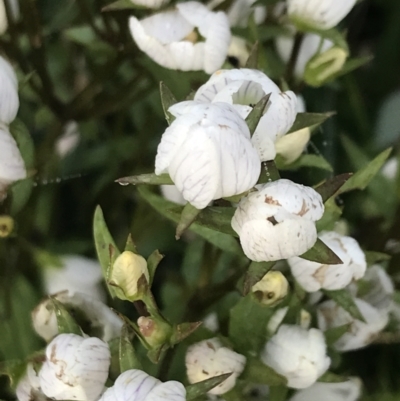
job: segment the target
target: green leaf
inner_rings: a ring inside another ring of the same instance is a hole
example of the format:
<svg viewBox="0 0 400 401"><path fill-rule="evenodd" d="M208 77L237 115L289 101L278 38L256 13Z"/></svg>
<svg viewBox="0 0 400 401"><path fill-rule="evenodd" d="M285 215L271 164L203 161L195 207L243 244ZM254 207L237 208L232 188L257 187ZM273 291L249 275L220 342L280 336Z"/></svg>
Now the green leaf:
<svg viewBox="0 0 400 401"><path fill-rule="evenodd" d="M300 257L304 259L323 264L327 264L331 265L336 264L342 264L343 262L323 241L318 238L315 244L312 248L302 255Z"/></svg>
<svg viewBox="0 0 400 401"><path fill-rule="evenodd" d="M10 215L14 216L18 214L24 207L27 203L29 199L32 192L33 186L33 178L26 178L28 179L21 180L14 183L11 187L11 196Z"/></svg>
<svg viewBox="0 0 400 401"><path fill-rule="evenodd" d="M138 254L138 252L136 246L133 241L131 234L129 234L127 240L124 251L125 250L126 251L134 252L132 253Z"/></svg>
<svg viewBox="0 0 400 401"><path fill-rule="evenodd" d="M359 170L350 178L347 181L339 190L337 194L341 194L349 191L357 189L362 190L366 188L371 181L376 175L384 164L392 152L392 148L389 148L381 153L369 163L365 166ZM342 137L342 141L345 147L348 148L352 146L351 142L347 137Z"/></svg>
<svg viewBox="0 0 400 401"><path fill-rule="evenodd" d="M286 164L282 157L278 155L277 162L280 170L297 170L301 168L308 167L312 167L324 170L331 172L334 170L331 165L322 155L308 154L303 154L296 160L292 163Z"/></svg>
<svg viewBox="0 0 400 401"><path fill-rule="evenodd" d="M0 362L0 376L8 376L12 390L17 387L18 383L24 375L26 371L26 362L22 360L7 360L9 361Z"/></svg>
<svg viewBox="0 0 400 401"><path fill-rule="evenodd" d="M103 275L107 283L108 277L108 273L110 268L113 264L120 253L107 227L101 207L97 206L94 216L93 228L95 244L96 248L97 256L103 271ZM114 299L115 295L115 289L111 286L107 284L107 285L110 294Z"/></svg>
<svg viewBox="0 0 400 401"><path fill-rule="evenodd" d="M250 132L251 136L253 135L258 125L261 118L265 112L270 98L271 94L268 94L262 98L254 107L253 109L247 117L246 120L246 124L248 125Z"/></svg>
<svg viewBox="0 0 400 401"><path fill-rule="evenodd" d="M348 378L336 374L328 371L320 377L319 378L317 381L319 382L328 383L336 383L347 382L348 380Z"/></svg>
<svg viewBox="0 0 400 401"><path fill-rule="evenodd" d="M279 180L280 178L280 174L278 169L275 163L273 160L271 161L262 162L262 168L260 176L258 182L258 184L262 183L266 183Z"/></svg>
<svg viewBox="0 0 400 401"><path fill-rule="evenodd" d="M269 401L283 401L287 400L287 395L289 390L288 387L284 386L275 386L270 388Z"/></svg>
<svg viewBox="0 0 400 401"><path fill-rule="evenodd" d="M296 119L293 125L287 134L298 131L305 128L312 127L316 127L322 124L328 119L336 114L335 112L328 112L324 113L297 113Z"/></svg>
<svg viewBox="0 0 400 401"><path fill-rule="evenodd" d="M379 262L387 261L391 259L391 255L386 254L386 253L370 251L366 251L364 252L365 254L367 263L369 266Z"/></svg>
<svg viewBox="0 0 400 401"><path fill-rule="evenodd" d="M147 261L147 265L149 273L150 281L150 286L152 282L153 282L156 270L159 264L164 257L158 250L156 250L148 257Z"/></svg>
<svg viewBox="0 0 400 401"><path fill-rule="evenodd" d="M120 178L115 181L121 185L138 185L142 184L153 185L173 185L173 182L168 174L156 175L154 172L149 174L143 174L139 175Z"/></svg>
<svg viewBox="0 0 400 401"><path fill-rule="evenodd" d="M271 386L283 386L287 384L287 379L273 370L272 368L262 363L259 359L249 356L248 355L245 369L241 376L241 379L254 383L259 384L263 384Z"/></svg>
<svg viewBox="0 0 400 401"><path fill-rule="evenodd" d="M342 208L337 205L334 198L330 197L325 203L325 208L324 213L321 219L316 222L317 232L325 230L330 231L334 230L335 224L340 218L342 214Z"/></svg>
<svg viewBox="0 0 400 401"><path fill-rule="evenodd" d="M202 322L189 322L187 323L182 323L174 327L172 336L171 337L170 341L172 345L177 344L182 341L188 337L198 329L202 324Z"/></svg>
<svg viewBox="0 0 400 401"><path fill-rule="evenodd" d="M190 226L195 220L201 211L197 209L189 203L187 203L183 208L178 225L176 229L176 233L175 237L178 241L179 240L181 236Z"/></svg>
<svg viewBox="0 0 400 401"><path fill-rule="evenodd" d="M136 9L142 9L146 8L146 7L135 4L130 0L118 0L102 8L101 12L115 11L119 10Z"/></svg>
<svg viewBox="0 0 400 401"><path fill-rule="evenodd" d="M229 336L238 352L245 353L253 352L258 353L265 344L267 333L267 324L274 312L274 309L270 308L266 308L254 300L251 294L250 294L245 297L240 299L238 303L230 310L229 331Z"/></svg>
<svg viewBox="0 0 400 401"><path fill-rule="evenodd" d="M246 295L250 292L253 285L254 285L262 279L266 273L271 270L275 263L276 262L255 262L253 261L250 265L245 275L244 280L243 290L243 294Z"/></svg>
<svg viewBox="0 0 400 401"><path fill-rule="evenodd" d="M171 124L175 118L168 110L171 106L177 103L176 99L169 88L168 87L164 82L160 82L160 93L162 105L166 120L170 126Z"/></svg>
<svg viewBox="0 0 400 401"><path fill-rule="evenodd" d="M254 69L258 69L258 63L259 47L259 43L260 42L256 41L253 46L251 50L248 58L245 65L245 68Z"/></svg>
<svg viewBox="0 0 400 401"><path fill-rule="evenodd" d="M344 289L334 291L322 290L327 296L333 300L340 306L356 319L361 320L359 321L365 322L364 318L357 306L351 294L345 289Z"/></svg>
<svg viewBox="0 0 400 401"><path fill-rule="evenodd" d="M58 330L59 334L73 334L82 335L82 331L79 326L62 303L54 298L50 297L51 303L56 315Z"/></svg>
<svg viewBox="0 0 400 401"><path fill-rule="evenodd" d="M327 82L329 82L340 77L349 73L367 64L373 60L373 56L363 56L365 57L354 58L347 60L343 67L342 67L340 71L335 74L332 75Z"/></svg>
<svg viewBox="0 0 400 401"><path fill-rule="evenodd" d="M142 365L138 359L134 348L131 342L129 334L128 326L126 324L122 327L121 334L119 344L119 356L120 372L122 373L128 370L133 369L142 369Z"/></svg>
<svg viewBox="0 0 400 401"><path fill-rule="evenodd" d="M209 391L223 382L230 377L232 373L228 373L210 378L203 381L192 384L186 387L186 400L189 401L193 400L202 395L204 395Z"/></svg>
<svg viewBox="0 0 400 401"><path fill-rule="evenodd" d="M351 324L345 324L343 325L331 328L325 331L324 334L326 341L327 346L331 346L336 342L346 333L351 329Z"/></svg>
<svg viewBox="0 0 400 401"><path fill-rule="evenodd" d="M321 196L324 203L338 192L341 187L349 180L353 173L345 173L332 178L327 180L323 183L314 188Z"/></svg>

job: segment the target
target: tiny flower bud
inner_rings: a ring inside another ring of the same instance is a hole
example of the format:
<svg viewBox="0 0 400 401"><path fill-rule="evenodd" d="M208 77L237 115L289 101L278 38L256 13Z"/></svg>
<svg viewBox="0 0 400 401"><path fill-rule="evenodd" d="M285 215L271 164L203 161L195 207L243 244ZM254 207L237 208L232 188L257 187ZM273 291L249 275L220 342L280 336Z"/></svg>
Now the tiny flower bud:
<svg viewBox="0 0 400 401"><path fill-rule="evenodd" d="M119 298L132 301L139 299L142 291L141 286L145 285L149 283L149 274L146 260L141 256L129 251L124 251L115 261L109 277L109 283L117 287L117 294Z"/></svg>
<svg viewBox="0 0 400 401"><path fill-rule="evenodd" d="M60 334L46 347L46 359L40 371L39 375L40 385L43 393L48 397L58 400L70 400L93 401L97 400L104 388L105 383L107 379L110 362L110 351L108 345L104 342L97 338L85 338L72 334Z"/></svg>
<svg viewBox="0 0 400 401"><path fill-rule="evenodd" d="M126 371L119 376L112 387L108 388L99 400L100 401L182 401L186 401L186 392L185 388L180 382L174 381L168 381L164 383L140 370L133 369Z"/></svg>
<svg viewBox="0 0 400 401"><path fill-rule="evenodd" d="M286 278L281 272L277 271L270 271L257 283L252 287L252 291L257 298L261 303L265 305L272 306L280 302L287 295L289 286Z"/></svg>
<svg viewBox="0 0 400 401"><path fill-rule="evenodd" d="M301 389L306 388L316 382L319 377L327 371L330 365L330 359L326 354L326 346L323 334L320 330L316 329L307 330L298 326L292 325L282 325L277 332L267 343L261 358L263 362L271 367L278 373L286 377L288 381L288 387Z"/></svg>
<svg viewBox="0 0 400 401"><path fill-rule="evenodd" d="M156 319L151 317L140 316L137 322L140 331L143 336L149 345L154 348L158 347L167 342L172 332L172 329L170 325L160 319Z"/></svg>
<svg viewBox="0 0 400 401"><path fill-rule="evenodd" d="M0 238L5 238L9 236L12 232L14 228L14 221L12 217L11 216L1 215L0 216Z"/></svg>
<svg viewBox="0 0 400 401"><path fill-rule="evenodd" d="M189 347L186 356L186 366L188 378L190 383L195 383L226 373L232 373L232 375L216 387L209 391L209 394L221 395L227 392L235 386L237 377L242 373L247 359L242 355L222 346L221 342L216 338L207 340L204 340Z"/></svg>

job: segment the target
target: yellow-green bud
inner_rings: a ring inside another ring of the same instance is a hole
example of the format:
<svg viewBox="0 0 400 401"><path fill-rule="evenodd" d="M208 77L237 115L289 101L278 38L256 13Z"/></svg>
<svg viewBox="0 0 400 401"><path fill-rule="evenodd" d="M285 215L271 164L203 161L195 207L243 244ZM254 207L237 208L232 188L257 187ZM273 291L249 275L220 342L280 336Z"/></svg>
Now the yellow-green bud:
<svg viewBox="0 0 400 401"><path fill-rule="evenodd" d="M162 320L151 317L147 317L141 316L137 321L138 326L141 333L147 342L152 348L156 348L160 346L169 341L169 339L172 333L172 329L170 325Z"/></svg>
<svg viewBox="0 0 400 401"><path fill-rule="evenodd" d="M272 306L276 304L282 300L286 296L288 292L288 281L282 273L278 271L270 271L257 283L252 287L252 291L257 298L261 303L265 305Z"/></svg>
<svg viewBox="0 0 400 401"><path fill-rule="evenodd" d="M332 78L336 74L342 70L348 56L347 51L342 48L335 46L322 53L318 54L310 59L306 66L304 77L305 82L311 86L318 87L324 84Z"/></svg>
<svg viewBox="0 0 400 401"><path fill-rule="evenodd" d="M125 251L120 255L119 255L115 261L109 276L109 284L117 287L116 292L117 296L121 299L124 299L132 301L140 299L142 290L141 287L149 283L149 274L146 260L141 256L129 251Z"/></svg>
<svg viewBox="0 0 400 401"><path fill-rule="evenodd" d="M14 221L12 217L5 215L0 215L0 238L5 238L9 236L12 232L14 228Z"/></svg>

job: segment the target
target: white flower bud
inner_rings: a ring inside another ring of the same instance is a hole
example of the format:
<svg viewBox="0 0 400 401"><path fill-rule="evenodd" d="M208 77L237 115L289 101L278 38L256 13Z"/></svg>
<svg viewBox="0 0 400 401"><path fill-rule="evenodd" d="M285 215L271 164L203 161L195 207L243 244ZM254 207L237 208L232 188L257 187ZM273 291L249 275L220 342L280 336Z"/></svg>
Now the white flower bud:
<svg viewBox="0 0 400 401"><path fill-rule="evenodd" d="M347 381L336 383L317 383L306 389L298 391L295 394L289 401L309 401L313 400L324 401L356 401L361 395L361 388L362 384L361 380L355 377L352 377Z"/></svg>
<svg viewBox="0 0 400 401"><path fill-rule="evenodd" d="M58 400L67 400L96 401L102 392L108 376L108 371L110 364L110 351L108 345L104 342L97 338L85 338L72 334L60 334L46 347L46 359L39 373L40 385L43 393L48 397Z"/></svg>
<svg viewBox="0 0 400 401"><path fill-rule="evenodd" d="M279 271L270 271L258 282L252 286L252 292L255 294L262 304L272 306L280 302L287 295L289 286L286 277Z"/></svg>
<svg viewBox="0 0 400 401"><path fill-rule="evenodd" d="M0 123L0 200L4 197L9 185L16 181L26 178L26 170L24 161L21 155L16 142L9 131L8 127ZM1 86L0 87L0 103L1 101ZM1 102L0 104L0 118L1 116ZM0 85L1 85L1 75L0 77ZM1 56L0 58L0 66L1 64Z"/></svg>
<svg viewBox="0 0 400 401"><path fill-rule="evenodd" d="M353 279L357 280L363 277L366 271L367 265L364 252L361 249L357 241L351 237L343 236L335 232L324 232L318 235L322 241L339 256L343 263L334 265L323 264L306 260L298 257L293 257L288 260L292 273L297 282L308 292L314 292L322 289L331 290L337 290L345 288Z"/></svg>
<svg viewBox="0 0 400 401"><path fill-rule="evenodd" d="M186 392L185 388L180 382L174 381L168 381L164 383L140 370L133 369L124 372L117 378L113 386L106 390L99 401L186 401Z"/></svg>
<svg viewBox="0 0 400 401"><path fill-rule="evenodd" d="M44 266L44 281L45 289L47 294L53 294L67 290L72 293L77 292L83 293L100 300L105 300L105 293L100 285L103 279L101 267L97 261L77 255L69 255L67 256L63 256L59 259L63 267L57 266Z"/></svg>
<svg viewBox="0 0 400 401"><path fill-rule="evenodd" d="M171 69L187 71L203 70L207 73L211 74L221 67L226 58L231 38L228 18L224 12L212 12L203 4L193 1L176 4L176 9L158 13L139 21L136 17L130 17L130 30L136 45L153 60L164 67ZM205 41L200 41L196 32L196 28Z"/></svg>
<svg viewBox="0 0 400 401"><path fill-rule="evenodd" d="M212 200L235 195L245 192L254 186L258 179L260 172L260 159L251 143L249 130L245 122L230 105L224 103L206 104L193 101L177 103L168 110L177 117L171 125L164 133L158 148L155 164L155 171L157 175L168 173L178 189L186 200L199 210L205 208Z"/></svg>
<svg viewBox="0 0 400 401"><path fill-rule="evenodd" d="M261 71L249 69L235 69L231 70L221 70L214 73L210 78L207 83L200 87L195 96L195 100L203 102L222 102L232 104L244 119L250 114L255 104L259 102L265 95L271 94L268 108L260 120L252 138L252 142L258 151L261 161L272 160L276 155L274 143L288 131L292 126L296 116L296 96L292 91L282 92L276 84L263 73Z"/></svg>
<svg viewBox="0 0 400 401"><path fill-rule="evenodd" d="M36 399L36 396L43 395L43 394L40 390L40 384L38 376L31 363L28 363L25 374L20 380L16 388L16 394L18 401L30 401Z"/></svg>
<svg viewBox="0 0 400 401"><path fill-rule="evenodd" d="M18 81L15 73L12 67L8 61L0 55L0 123L8 125L14 120L17 114L19 106L18 89ZM3 145L1 145L0 148L1 149ZM0 160L2 160L1 156Z"/></svg>
<svg viewBox="0 0 400 401"><path fill-rule="evenodd" d="M106 342L120 336L121 330L123 323L120 317L116 314L106 305L96 299L92 298L86 294L76 292L71 294L67 291L63 291L53 296L54 299L60 302L69 310L74 311L79 310L78 316L84 318L90 325L82 325L89 327L96 332L101 339ZM51 300L47 299L39 304L32 312L32 318L33 326L38 335L42 337L47 342L54 338L58 333L58 329L56 315Z"/></svg>
<svg viewBox="0 0 400 401"><path fill-rule="evenodd" d="M161 192L165 199L169 200L170 201L181 205L185 205L187 203L185 199L183 198L182 194L177 188L175 185L161 185Z"/></svg>
<svg viewBox="0 0 400 401"><path fill-rule="evenodd" d="M306 26L315 29L326 30L334 27L349 13L356 3L356 0L287 0L288 13L293 22L302 26Z"/></svg>
<svg viewBox="0 0 400 401"><path fill-rule="evenodd" d="M323 216L324 208L321 196L312 188L296 184L286 179L281 179L274 182L256 186L256 191L249 194L240 201L232 220L232 227L239 236L242 247L247 257L254 261L274 261L300 255L307 251L315 244L317 237L315 222Z"/></svg>
<svg viewBox="0 0 400 401"><path fill-rule="evenodd" d="M144 278L146 283L149 283L149 274L146 260L141 256L129 251L125 251L117 257L112 268L109 279L109 283L117 287L117 293L120 298L123 299L133 300L139 296L140 288L140 280Z"/></svg>
<svg viewBox="0 0 400 401"><path fill-rule="evenodd" d="M326 346L323 334L319 329L313 329L307 330L295 325L282 325L274 336L268 341L264 350L261 356L262 361L267 365L271 367L278 373L286 377L288 381L287 385L292 388L300 389L309 387L317 381L317 379L327 371L330 365L330 359L326 354Z"/></svg>
<svg viewBox="0 0 400 401"><path fill-rule="evenodd" d="M317 314L318 320L318 325L323 331L350 323L350 329L333 345L337 350L342 352L362 348L371 343L379 332L385 327L388 322L388 313L380 311L361 299L356 298L355 302L359 310L365 319L366 323L354 318L346 311L331 300L323 303L319 306Z"/></svg>
<svg viewBox="0 0 400 401"><path fill-rule="evenodd" d="M223 346L218 338L213 338L196 343L188 348L186 356L186 366L188 378L190 383L195 383L226 373L233 373L230 377L216 387L209 391L209 394L213 394L217 395L226 393L235 386L237 377L243 372L245 366L246 360L245 356L237 353Z"/></svg>

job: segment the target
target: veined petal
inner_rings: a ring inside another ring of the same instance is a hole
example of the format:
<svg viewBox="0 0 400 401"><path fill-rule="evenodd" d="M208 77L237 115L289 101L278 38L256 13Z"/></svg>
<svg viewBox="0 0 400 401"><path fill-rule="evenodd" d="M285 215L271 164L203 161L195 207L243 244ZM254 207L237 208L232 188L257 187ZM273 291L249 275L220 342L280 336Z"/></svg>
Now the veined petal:
<svg viewBox="0 0 400 401"><path fill-rule="evenodd" d="M10 124L15 118L17 114L19 106L18 89L18 83L16 75L11 65L4 58L0 56L0 123L6 124Z"/></svg>
<svg viewBox="0 0 400 401"><path fill-rule="evenodd" d="M184 386L180 382L174 381L170 381L157 385L146 397L144 401L186 401L186 391Z"/></svg>
<svg viewBox="0 0 400 401"><path fill-rule="evenodd" d="M201 3L196 1L188 1L186 2L178 3L176 6L183 18L184 18L193 26L198 28L201 35L205 37L206 31L211 23L210 18L214 13Z"/></svg>
<svg viewBox="0 0 400 401"><path fill-rule="evenodd" d="M173 59L177 69L184 71L197 71L203 69L204 59L204 48L205 46L203 42L193 44L192 42L188 41L182 41L178 42L175 42L168 45L167 46Z"/></svg>

